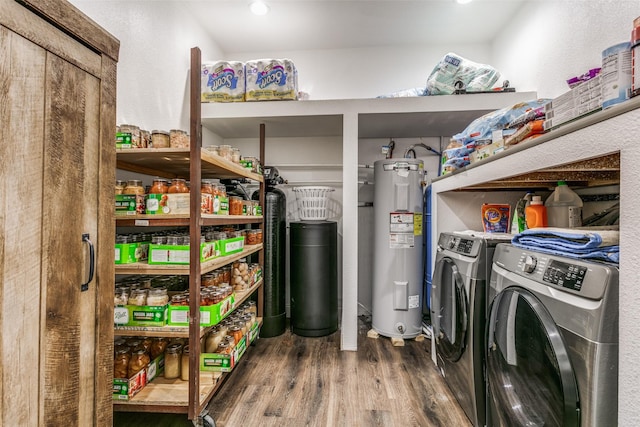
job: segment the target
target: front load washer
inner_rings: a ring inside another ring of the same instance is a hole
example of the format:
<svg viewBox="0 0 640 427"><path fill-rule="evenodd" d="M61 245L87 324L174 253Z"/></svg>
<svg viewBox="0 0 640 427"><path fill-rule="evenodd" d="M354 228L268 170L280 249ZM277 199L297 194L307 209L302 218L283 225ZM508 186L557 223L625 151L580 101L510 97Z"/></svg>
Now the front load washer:
<svg viewBox="0 0 640 427"><path fill-rule="evenodd" d="M483 373L483 364L486 309L486 291L491 269L491 262L495 246L501 242L510 241L512 236L508 234L468 232L442 232L439 237L432 284L431 299L431 313L433 332L433 345L437 366L449 387L467 416L474 426L485 426L485 383Z"/></svg>
<svg viewBox="0 0 640 427"><path fill-rule="evenodd" d="M486 366L488 390L487 426L580 426L584 427L617 426L618 330L618 269L615 265L585 261L520 249L508 244L501 244L496 248L489 288L489 302Z"/></svg>

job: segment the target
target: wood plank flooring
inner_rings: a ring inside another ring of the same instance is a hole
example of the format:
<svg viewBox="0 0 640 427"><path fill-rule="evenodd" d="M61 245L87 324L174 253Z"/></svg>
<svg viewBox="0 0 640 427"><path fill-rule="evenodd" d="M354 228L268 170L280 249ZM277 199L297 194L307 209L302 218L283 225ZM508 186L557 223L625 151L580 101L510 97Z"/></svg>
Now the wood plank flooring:
<svg viewBox="0 0 640 427"><path fill-rule="evenodd" d="M209 404L209 411L218 427L255 426L263 427L342 426L370 426L471 427L469 421L430 360L430 341L406 341L404 347L394 347L386 337L375 339L365 337L371 323L361 318L357 352L340 351L340 333L318 338L299 337L288 332L276 338L261 338L248 351L235 371ZM115 426L183 426L185 417L156 414L117 414L114 418Z"/></svg>

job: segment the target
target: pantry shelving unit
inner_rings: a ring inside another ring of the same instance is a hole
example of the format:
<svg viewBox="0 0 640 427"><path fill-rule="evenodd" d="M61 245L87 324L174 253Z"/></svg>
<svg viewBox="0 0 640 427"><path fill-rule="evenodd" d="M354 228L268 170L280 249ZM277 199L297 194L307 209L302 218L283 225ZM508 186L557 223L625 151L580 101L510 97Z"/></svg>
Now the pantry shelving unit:
<svg viewBox="0 0 640 427"><path fill-rule="evenodd" d="M201 275L231 263L246 256L257 253L259 264L264 265L263 244L244 246L243 252L202 262L198 245L191 245L189 265L151 265L143 263L117 265L114 273L124 275L188 275L190 300L188 326L137 327L119 326L114 327L114 336L180 337L188 339L190 348L189 381L171 380L158 377L146 385L141 391L128 401L114 401L114 411L131 412L183 413L198 426L202 424L206 410L206 406L227 377L233 373L201 372L199 368L201 347L201 340L212 327L201 327L199 306ZM253 224L263 228L263 216L210 215L201 213L201 179L216 178L243 178L259 183L259 204L264 207L264 181L263 176L202 150L202 143L199 74L200 66L200 53L192 51L190 122L190 147L186 149L127 149L117 150L117 168L142 174L172 178L183 178L190 181L190 215L139 215L116 217L116 227L189 227L190 242L200 241L201 227L210 225ZM236 292L236 307L253 295L257 296L258 321L261 326L264 294L262 279L248 290ZM261 131L260 150L264 154L264 133Z"/></svg>

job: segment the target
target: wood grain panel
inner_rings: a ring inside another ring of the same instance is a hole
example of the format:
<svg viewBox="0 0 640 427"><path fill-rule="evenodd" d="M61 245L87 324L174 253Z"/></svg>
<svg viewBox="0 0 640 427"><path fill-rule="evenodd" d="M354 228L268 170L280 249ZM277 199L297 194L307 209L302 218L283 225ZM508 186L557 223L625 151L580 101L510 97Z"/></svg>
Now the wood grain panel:
<svg viewBox="0 0 640 427"><path fill-rule="evenodd" d="M53 23L66 31L72 32L76 37L97 51L101 52L110 58L113 62L117 62L119 54L119 41L88 17L67 1L57 0L16 0L20 3L24 3L28 7L36 11Z"/></svg>
<svg viewBox="0 0 640 427"><path fill-rule="evenodd" d="M94 321L84 329L82 311L92 301L84 301L80 295L80 285L84 280L85 249L82 240L84 212L87 208L83 199L85 185L92 185L84 182L85 174L84 120L87 100L84 84L86 73L52 54L47 56L45 138L44 175L47 192L43 205L43 287L45 294L43 321L44 341L42 351L44 362L44 425L81 425L79 401L93 395L93 389L86 391L91 394L82 394L86 373L82 372L80 349L82 333L96 325ZM93 344L87 351L93 351Z"/></svg>
<svg viewBox="0 0 640 427"><path fill-rule="evenodd" d="M0 425L39 425L39 416L41 409L39 402L40 305L41 257L42 181L43 145L44 141L42 123L44 115L42 94L44 86L45 64L45 52L34 44L0 27L0 48L2 55L0 70L0 90L2 94L2 154L0 158L0 191L3 202L0 211L2 215L3 254L1 312L2 320L2 342L1 363L2 403Z"/></svg>
<svg viewBox="0 0 640 427"><path fill-rule="evenodd" d="M47 50L63 58L95 76L99 76L101 71L101 56L89 48L82 45L72 37L60 31L54 26L44 21L14 0L0 0L0 23L15 32L32 41Z"/></svg>

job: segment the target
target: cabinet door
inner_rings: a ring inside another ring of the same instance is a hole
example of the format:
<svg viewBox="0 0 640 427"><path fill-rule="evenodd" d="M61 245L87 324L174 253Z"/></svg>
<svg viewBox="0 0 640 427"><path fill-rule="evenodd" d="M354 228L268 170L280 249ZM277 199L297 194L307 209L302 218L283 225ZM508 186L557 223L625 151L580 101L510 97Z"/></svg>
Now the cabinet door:
<svg viewBox="0 0 640 427"><path fill-rule="evenodd" d="M0 268L1 374L0 397L2 406L0 425L100 425L96 408L105 406L99 401L109 390L96 390L96 379L111 373L98 359L105 352L97 346L113 338L98 336L99 280L93 279L86 291L81 291L81 284L87 280L89 273L88 245L81 238L87 232L95 245L99 239L113 239L112 235L98 236L98 206L100 158L100 80L92 75L5 28L0 26L0 91L2 96L0 138L0 251ZM86 54L86 48L78 44L78 48Z"/></svg>

